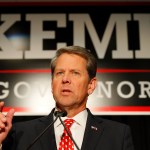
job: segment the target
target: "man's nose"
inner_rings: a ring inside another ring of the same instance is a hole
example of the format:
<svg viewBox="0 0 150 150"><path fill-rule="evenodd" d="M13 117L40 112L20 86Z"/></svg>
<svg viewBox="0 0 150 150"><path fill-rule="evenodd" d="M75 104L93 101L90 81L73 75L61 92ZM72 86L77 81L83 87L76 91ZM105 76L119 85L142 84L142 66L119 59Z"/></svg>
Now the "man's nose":
<svg viewBox="0 0 150 150"><path fill-rule="evenodd" d="M70 83L71 82L71 78L69 74L70 73L65 73L62 79L62 82L65 83Z"/></svg>

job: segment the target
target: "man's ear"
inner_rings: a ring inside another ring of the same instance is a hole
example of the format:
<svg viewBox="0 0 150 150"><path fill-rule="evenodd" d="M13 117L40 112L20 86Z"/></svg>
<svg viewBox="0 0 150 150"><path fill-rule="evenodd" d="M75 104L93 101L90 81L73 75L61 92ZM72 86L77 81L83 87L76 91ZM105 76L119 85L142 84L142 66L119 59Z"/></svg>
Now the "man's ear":
<svg viewBox="0 0 150 150"><path fill-rule="evenodd" d="M53 94L53 81L51 79L51 91Z"/></svg>
<svg viewBox="0 0 150 150"><path fill-rule="evenodd" d="M91 79L88 86L88 95L92 94L95 89L97 84L97 80L95 76L94 78Z"/></svg>

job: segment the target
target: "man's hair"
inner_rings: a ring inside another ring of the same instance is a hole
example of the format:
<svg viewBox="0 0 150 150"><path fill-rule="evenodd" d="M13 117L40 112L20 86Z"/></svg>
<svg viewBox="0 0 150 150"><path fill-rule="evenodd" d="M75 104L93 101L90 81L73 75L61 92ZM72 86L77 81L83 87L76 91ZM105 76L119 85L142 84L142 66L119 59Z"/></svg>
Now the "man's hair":
<svg viewBox="0 0 150 150"><path fill-rule="evenodd" d="M96 76L97 66L97 61L93 54L90 52L91 51L87 49L79 46L69 46L65 47L58 49L55 56L51 61L51 68L52 78L53 76L56 64L56 62L59 56L65 53L70 54L74 54L79 56L83 58L87 61L87 69L89 77L89 79L91 79L95 77Z"/></svg>

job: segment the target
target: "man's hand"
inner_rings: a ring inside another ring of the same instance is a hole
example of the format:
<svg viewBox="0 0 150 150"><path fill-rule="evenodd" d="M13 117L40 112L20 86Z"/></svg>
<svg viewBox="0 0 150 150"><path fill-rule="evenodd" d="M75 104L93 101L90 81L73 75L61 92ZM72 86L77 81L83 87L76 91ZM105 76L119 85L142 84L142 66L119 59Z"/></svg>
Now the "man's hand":
<svg viewBox="0 0 150 150"><path fill-rule="evenodd" d="M11 109L7 112L6 117L2 112L2 110L4 106L4 102L0 102L0 144L2 144L2 143L7 136L12 126L12 121L14 114L15 110L14 112L14 109Z"/></svg>

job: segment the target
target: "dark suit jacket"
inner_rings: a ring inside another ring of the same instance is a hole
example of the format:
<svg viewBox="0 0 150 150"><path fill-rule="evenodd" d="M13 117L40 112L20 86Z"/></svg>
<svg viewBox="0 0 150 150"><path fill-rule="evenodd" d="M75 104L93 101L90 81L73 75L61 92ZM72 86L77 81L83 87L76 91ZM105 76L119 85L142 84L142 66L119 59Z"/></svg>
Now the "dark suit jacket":
<svg viewBox="0 0 150 150"><path fill-rule="evenodd" d="M129 127L126 125L116 122L100 118L100 117L92 115L90 111L88 109L88 117L82 146L81 150L134 150L133 146L131 134ZM31 121L28 121L14 124L12 130L3 144L3 150L26 150L26 149L30 144L53 120L53 110L48 116L39 118ZM31 149L32 150L57 150L56 145L54 132L54 128L52 125L52 127L48 129L42 137L35 143Z"/></svg>

